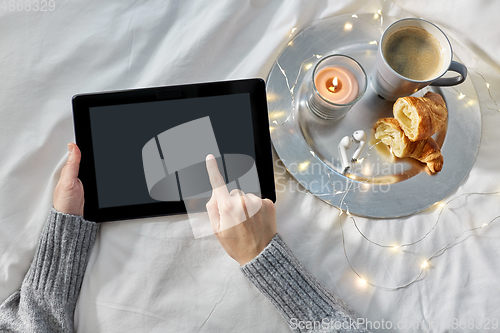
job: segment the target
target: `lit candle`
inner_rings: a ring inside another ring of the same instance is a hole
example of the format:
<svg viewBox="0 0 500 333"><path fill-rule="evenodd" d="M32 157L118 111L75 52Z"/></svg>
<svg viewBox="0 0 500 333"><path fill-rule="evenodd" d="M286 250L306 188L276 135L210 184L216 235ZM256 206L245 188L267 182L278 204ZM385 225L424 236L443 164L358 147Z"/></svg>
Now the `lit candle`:
<svg viewBox="0 0 500 333"><path fill-rule="evenodd" d="M359 99L361 99L366 89L367 79L365 72L361 65L354 59L348 56L339 54L335 54L321 58L315 66L311 77L310 92L307 101L307 106L312 113L323 119L336 121L344 117Z"/></svg>
<svg viewBox="0 0 500 333"><path fill-rule="evenodd" d="M333 103L340 104L347 104L355 100L358 94L359 89L359 85L355 75L348 68L341 66L332 66L321 69L316 75L314 79L315 85L320 95L327 100Z"/></svg>

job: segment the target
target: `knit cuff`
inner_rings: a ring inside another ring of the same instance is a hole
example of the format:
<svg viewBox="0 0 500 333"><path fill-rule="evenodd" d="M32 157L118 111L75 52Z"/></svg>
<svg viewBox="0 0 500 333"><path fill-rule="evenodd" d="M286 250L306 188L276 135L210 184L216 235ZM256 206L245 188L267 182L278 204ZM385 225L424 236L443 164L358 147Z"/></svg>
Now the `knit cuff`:
<svg viewBox="0 0 500 333"><path fill-rule="evenodd" d="M99 228L99 224L85 220L82 216L78 216L61 213L52 207L37 247L35 257L23 282L23 287L28 287L48 297L63 301L76 302L88 261Z"/></svg>
<svg viewBox="0 0 500 333"><path fill-rule="evenodd" d="M341 321L351 321L357 318L356 314L341 300L326 289L302 266L277 233L266 248L253 260L241 267L243 272L260 291L266 295L277 308L290 325L294 321L305 321L322 320L326 318L334 318Z"/></svg>

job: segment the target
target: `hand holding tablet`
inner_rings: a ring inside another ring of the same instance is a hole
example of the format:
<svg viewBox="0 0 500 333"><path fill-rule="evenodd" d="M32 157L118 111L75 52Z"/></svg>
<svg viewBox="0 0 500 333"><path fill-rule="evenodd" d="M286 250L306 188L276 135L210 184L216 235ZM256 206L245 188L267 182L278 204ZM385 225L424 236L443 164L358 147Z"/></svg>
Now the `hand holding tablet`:
<svg viewBox="0 0 500 333"><path fill-rule="evenodd" d="M78 176L81 157L80 149L73 142L68 144L69 155L66 163L61 172L59 180L54 191L53 206L57 211L67 214L81 216L83 215L84 201L84 192L83 185Z"/></svg>

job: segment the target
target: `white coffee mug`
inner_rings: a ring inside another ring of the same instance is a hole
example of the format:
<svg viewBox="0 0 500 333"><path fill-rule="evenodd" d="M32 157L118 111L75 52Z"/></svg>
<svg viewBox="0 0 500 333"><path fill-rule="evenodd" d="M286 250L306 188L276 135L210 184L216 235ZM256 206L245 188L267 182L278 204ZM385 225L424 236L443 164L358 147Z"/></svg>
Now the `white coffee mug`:
<svg viewBox="0 0 500 333"><path fill-rule="evenodd" d="M377 94L387 100L394 101L398 98L404 96L408 96L429 85L434 86L451 86L459 84L466 80L467 73L467 69L464 65L452 60L453 53L451 45L447 37L442 30L432 23L422 19L414 18L407 18L395 22L388 27L384 32L381 38L377 52L375 68L371 76L371 83L372 87ZM442 65L437 75L429 79L421 81L408 78L401 75L391 68L384 57L383 48L387 36L396 30L408 26L421 28L425 30L435 37L441 47L442 61ZM440 78L449 70L456 72L461 74L455 77L445 78Z"/></svg>

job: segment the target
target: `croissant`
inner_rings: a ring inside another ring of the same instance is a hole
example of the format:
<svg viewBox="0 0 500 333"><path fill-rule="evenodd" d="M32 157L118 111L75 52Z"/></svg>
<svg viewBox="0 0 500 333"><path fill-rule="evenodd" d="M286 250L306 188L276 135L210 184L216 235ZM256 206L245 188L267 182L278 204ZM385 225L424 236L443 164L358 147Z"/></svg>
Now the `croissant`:
<svg viewBox="0 0 500 333"><path fill-rule="evenodd" d="M438 145L432 137L414 142L410 141L401 128L398 121L394 118L383 118L378 120L374 127L375 131L375 138L381 141L392 149L393 154L397 157L410 157L418 160L421 162L426 163L429 169L432 173L436 173L442 170L444 160Z"/></svg>
<svg viewBox="0 0 500 333"><path fill-rule="evenodd" d="M400 98L394 103L393 110L393 115L399 123L406 136L412 141L418 141L430 137L443 127L446 121L448 112L444 101L441 95L429 91L422 97L404 97Z"/></svg>

